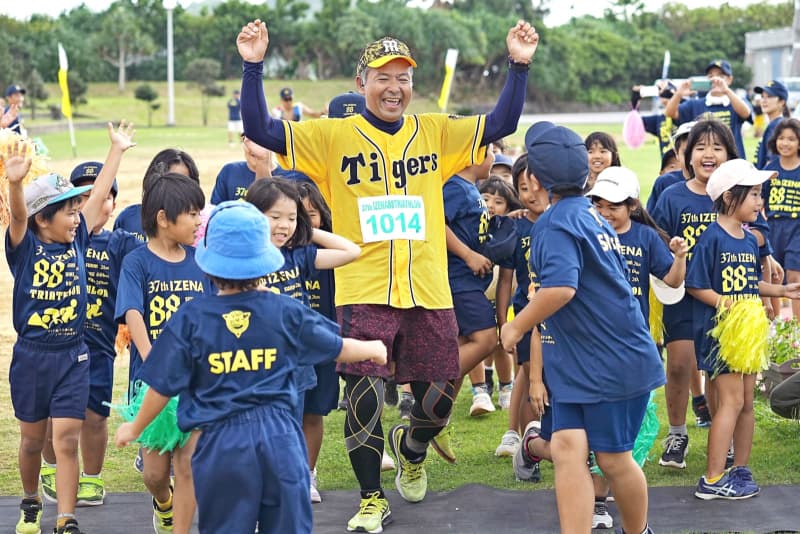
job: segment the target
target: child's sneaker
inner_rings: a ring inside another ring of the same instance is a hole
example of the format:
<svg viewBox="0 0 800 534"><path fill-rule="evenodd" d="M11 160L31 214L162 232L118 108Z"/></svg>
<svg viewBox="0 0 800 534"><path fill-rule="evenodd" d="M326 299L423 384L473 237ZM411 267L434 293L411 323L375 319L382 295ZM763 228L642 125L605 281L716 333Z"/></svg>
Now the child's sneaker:
<svg viewBox="0 0 800 534"><path fill-rule="evenodd" d="M41 521L43 506L42 501L38 499L26 498L20 502L20 517L15 529L16 534L41 534Z"/></svg>
<svg viewBox="0 0 800 534"><path fill-rule="evenodd" d="M698 403L692 403L692 407L696 418L696 426L702 428L706 428L711 426L712 422L712 418L708 407L706 402L704 401Z"/></svg>
<svg viewBox="0 0 800 534"><path fill-rule="evenodd" d="M317 477L316 468L310 472L310 499L311 503L321 503L322 499L317 487Z"/></svg>
<svg viewBox="0 0 800 534"><path fill-rule="evenodd" d="M742 480L736 474L732 475L730 471L726 471L719 480L714 483L709 483L704 475L700 478L694 496L704 500L720 499L737 500L750 498L758 495L759 491L757 486L753 487Z"/></svg>
<svg viewBox="0 0 800 534"><path fill-rule="evenodd" d="M755 482L751 472L747 466L738 466L732 468L729 472L731 477L737 478L740 481L747 487L749 492L753 492L756 494L760 493L760 488Z"/></svg>
<svg viewBox="0 0 800 534"><path fill-rule="evenodd" d="M137 455L134 460L133 465L135 470L141 474L142 472L143 474L143 454L141 446L138 450Z"/></svg>
<svg viewBox="0 0 800 534"><path fill-rule="evenodd" d="M44 499L55 504L57 502L56 483L56 467L52 467L43 464L40 469L40 478L42 489L42 495Z"/></svg>
<svg viewBox="0 0 800 534"><path fill-rule="evenodd" d="M518 433L514 430L507 430L503 435L500 443L496 449L494 454L498 457L513 457L520 445L521 439Z"/></svg>
<svg viewBox="0 0 800 534"><path fill-rule="evenodd" d="M668 434L664 441L664 450L659 461L659 465L668 467L672 467L682 469L686 468L686 457L688 450L688 435L678 434Z"/></svg>
<svg viewBox="0 0 800 534"><path fill-rule="evenodd" d="M79 483L78 488L76 506L95 506L103 504L105 495L104 480L100 477L89 477L84 475L79 478Z"/></svg>
<svg viewBox="0 0 800 534"><path fill-rule="evenodd" d="M399 413L402 420L410 420L411 414L412 409L414 404L414 396L408 393L403 392L399 401L398 406Z"/></svg>
<svg viewBox="0 0 800 534"><path fill-rule="evenodd" d="M498 397L498 404L502 410L509 410L511 403L511 397L513 388L513 384L508 384L500 386Z"/></svg>
<svg viewBox="0 0 800 534"><path fill-rule="evenodd" d="M512 465L515 476L518 481L522 481L539 482L541 479L540 466L540 460L531 456L528 449L528 442L539 437L540 423L537 421L532 421L527 425L519 446L512 459Z"/></svg>
<svg viewBox="0 0 800 534"><path fill-rule="evenodd" d="M153 526L156 534L165 534L172 533L173 529L173 507L170 507L167 511L162 511L158 506L154 498L152 499L153 511Z"/></svg>
<svg viewBox="0 0 800 534"><path fill-rule="evenodd" d="M473 399L469 414L471 416L478 416L493 412L495 411L495 407L490 396L489 395L485 386L473 387Z"/></svg>
<svg viewBox="0 0 800 534"><path fill-rule="evenodd" d="M67 520L65 524L61 527L53 528L53 534L84 534L79 528L77 520L72 518Z"/></svg>
<svg viewBox="0 0 800 534"><path fill-rule="evenodd" d="M404 425L397 425L391 429L389 436L389 442L392 452L396 458L397 472L395 479L395 484L398 491L405 500L413 503L422 501L426 495L427 485L427 476L424 465L424 459L416 463L410 461L403 454L401 448L405 433L409 428Z"/></svg>
<svg viewBox="0 0 800 534"><path fill-rule="evenodd" d="M609 529L613 528L613 519L608 510L606 503L601 501L595 501L592 522L592 529Z"/></svg>
<svg viewBox="0 0 800 534"><path fill-rule="evenodd" d="M449 423L435 436L431 440L430 445L439 456L448 463L455 464L457 460L453 448L453 426Z"/></svg>
<svg viewBox="0 0 800 534"><path fill-rule="evenodd" d="M384 526L392 521L391 513L387 498L380 498L380 493L376 491L368 494L367 498L362 498L360 502L359 510L348 522L347 527L347 531L354 532L381 533Z"/></svg>

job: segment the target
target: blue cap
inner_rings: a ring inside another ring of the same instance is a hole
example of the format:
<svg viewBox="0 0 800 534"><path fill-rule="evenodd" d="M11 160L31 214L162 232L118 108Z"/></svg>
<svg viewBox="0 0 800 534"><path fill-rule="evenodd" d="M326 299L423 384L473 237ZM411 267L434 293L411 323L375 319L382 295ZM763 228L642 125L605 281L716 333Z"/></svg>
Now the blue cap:
<svg viewBox="0 0 800 534"><path fill-rule="evenodd" d="M766 84L754 88L754 93L765 93L771 96L777 97L785 102L788 101L788 91L785 85L779 81L775 80L771 80Z"/></svg>
<svg viewBox="0 0 800 534"><path fill-rule="evenodd" d="M244 280L255 279L275 271L284 264L284 258L279 249L272 244L270 228L267 218L253 204L237 200L223 202L216 206L207 220L205 235L196 248L195 260L200 269L209 275L231 280Z"/></svg>
<svg viewBox="0 0 800 534"><path fill-rule="evenodd" d="M328 118L344 118L353 115L361 114L365 107L365 99L363 95L353 92L349 92L333 97L328 106Z"/></svg>
<svg viewBox="0 0 800 534"><path fill-rule="evenodd" d="M75 197L91 189L92 185L76 187L62 176L55 173L50 173L39 177L24 187L24 196L28 217L39 212L47 206Z"/></svg>
<svg viewBox="0 0 800 534"><path fill-rule="evenodd" d="M513 158L507 155L500 153L494 154L494 161L492 167L499 165L504 165L509 167L509 169L513 168L514 160Z"/></svg>
<svg viewBox="0 0 800 534"><path fill-rule="evenodd" d="M527 153L528 167L538 181L548 192L557 186L572 186L583 189L589 173L588 153L583 140L578 134L567 128L545 121L533 124L527 131L525 137L525 144Z"/></svg>
<svg viewBox="0 0 800 534"><path fill-rule="evenodd" d="M11 84L13 85L8 86L6 90L5 91L5 96L7 97L17 93L26 94L26 90L21 86L16 84Z"/></svg>
<svg viewBox="0 0 800 534"><path fill-rule="evenodd" d="M70 177L70 181L73 185L77 185L82 182L87 181L94 182L103 168L103 164L95 161L81 163L72 170ZM111 192L114 197L116 197L118 193L118 184L115 178L111 187Z"/></svg>
<svg viewBox="0 0 800 534"><path fill-rule="evenodd" d="M279 95L281 100L289 100L293 99L293 93L292 89L288 87L285 87L280 90Z"/></svg>
<svg viewBox="0 0 800 534"><path fill-rule="evenodd" d="M517 241L517 236L515 221L507 216L495 215L490 219L488 231L489 236L482 246L481 253L483 255L494 263L497 263L512 256L515 252Z"/></svg>
<svg viewBox="0 0 800 534"><path fill-rule="evenodd" d="M705 70L706 75L713 68L719 68L725 76L729 76L733 75L732 67L728 61L720 59L716 59L708 64Z"/></svg>

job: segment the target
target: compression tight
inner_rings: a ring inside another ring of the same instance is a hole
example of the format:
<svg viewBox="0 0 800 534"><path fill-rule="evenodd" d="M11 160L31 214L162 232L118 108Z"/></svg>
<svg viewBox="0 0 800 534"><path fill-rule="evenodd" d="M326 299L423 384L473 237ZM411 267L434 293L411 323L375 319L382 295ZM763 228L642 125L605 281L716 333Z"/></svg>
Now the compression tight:
<svg viewBox="0 0 800 534"><path fill-rule="evenodd" d="M380 477L382 456L384 448L384 435L380 417L383 408L384 384L382 378L344 374L345 392L348 402L348 408L344 430L345 443L353 470L359 483L362 493L381 489ZM439 382L410 382L415 401L411 415L410 430L407 436L412 441L427 444L446 424L453 406L454 385L452 381Z"/></svg>

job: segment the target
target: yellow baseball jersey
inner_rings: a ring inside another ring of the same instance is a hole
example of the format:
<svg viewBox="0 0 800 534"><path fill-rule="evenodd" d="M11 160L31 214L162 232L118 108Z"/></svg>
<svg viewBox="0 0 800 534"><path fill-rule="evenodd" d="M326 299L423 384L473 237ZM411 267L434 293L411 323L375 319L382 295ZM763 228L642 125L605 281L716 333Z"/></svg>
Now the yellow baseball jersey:
<svg viewBox="0 0 800 534"><path fill-rule="evenodd" d="M298 122L284 121L286 140L286 155L277 155L281 167L302 171L314 180L331 208L334 232L361 246L362 252L358 260L335 270L336 305L359 304L383 304L398 308L423 307L429 309L452 308L452 301L448 281L442 187L447 179L468 166L481 163L486 153L480 147L486 116L455 117L442 114L405 115L403 127L393 135L379 130L360 115L339 119L327 119Z"/></svg>

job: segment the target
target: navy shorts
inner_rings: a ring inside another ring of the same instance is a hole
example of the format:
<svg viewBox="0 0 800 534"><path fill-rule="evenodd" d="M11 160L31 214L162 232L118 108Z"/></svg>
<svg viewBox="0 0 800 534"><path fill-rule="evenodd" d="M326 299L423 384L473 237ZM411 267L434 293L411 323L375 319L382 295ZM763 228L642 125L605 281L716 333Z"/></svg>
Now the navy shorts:
<svg viewBox="0 0 800 534"><path fill-rule="evenodd" d="M102 403L106 402L110 403L112 399L113 387L114 359L116 355L110 354L106 354L99 351L91 352L90 365L90 384L88 404L87 408L104 417L108 417L110 413L110 408Z"/></svg>
<svg viewBox="0 0 800 534"><path fill-rule="evenodd" d="M326 415L337 408L339 391L339 378L336 372L336 362L332 362L320 364L314 366L317 377L317 383L315 387L305 392L304 407L304 413L319 415Z"/></svg>
<svg viewBox="0 0 800 534"><path fill-rule="evenodd" d="M687 294L680 302L674 305L666 305L663 308L664 346L674 341L685 340L694 340L691 297Z"/></svg>
<svg viewBox="0 0 800 534"><path fill-rule="evenodd" d="M379 377L387 379L392 375L391 369L394 365L394 376L397 383L407 383L413 381L431 382L453 380L460 376L456 317L453 309L427 309L419 307L404 309L375 304L355 304L336 307L342 336L365 340L379 339L387 346L387 365L379 365L370 361L346 364L342 363L337 364L337 371L344 374Z"/></svg>
<svg viewBox="0 0 800 534"><path fill-rule="evenodd" d="M203 427L192 460L192 467L199 518L199 533L204 534L217 534L221 532L236 534L252 534L258 522L259 533L312 533L312 514L309 492L309 475L306 448L301 428L290 410L268 405L229 415L222 420Z"/></svg>
<svg viewBox="0 0 800 534"><path fill-rule="evenodd" d="M61 418L84 419L89 396L90 382L90 365L88 349L83 341L64 344L43 344L19 338L13 348L13 354L9 372L11 399L16 418L23 422L34 423L50 417Z"/></svg>
<svg viewBox="0 0 800 534"><path fill-rule="evenodd" d="M545 407L545 411L541 418L540 423L540 429L539 436L543 439L548 442L552 440L553 424L553 410L551 406L547 405ZM548 389L548 400L552 403L551 399L549 396L550 394Z"/></svg>
<svg viewBox="0 0 800 534"><path fill-rule="evenodd" d="M649 392L634 398L620 401L593 403L588 404L551 402L553 425L552 429L553 433L560 430L573 429L583 429L587 434L589 449L596 452L618 453L632 450L643 421L650 396Z"/></svg>
<svg viewBox="0 0 800 534"><path fill-rule="evenodd" d="M786 270L800 271L800 220L794 219L775 219L769 221L770 229L770 239L773 249L773 254L776 261Z"/></svg>
<svg viewBox="0 0 800 534"><path fill-rule="evenodd" d="M711 378L721 374L728 374L732 372L725 362L721 360L718 356L716 349L715 348L712 353L703 355L697 354L696 357L698 370L706 372Z"/></svg>
<svg viewBox="0 0 800 534"><path fill-rule="evenodd" d="M520 365L530 361L530 350L532 334L532 331L527 331L516 345L517 359L517 364ZM520 312L524 307L518 309L515 305L514 310L515 316L520 313Z"/></svg>
<svg viewBox="0 0 800 534"><path fill-rule="evenodd" d="M497 324L494 306L485 295L483 291L476 291L478 290L452 294L452 296L458 327L458 336L467 336L475 332L496 327Z"/></svg>

